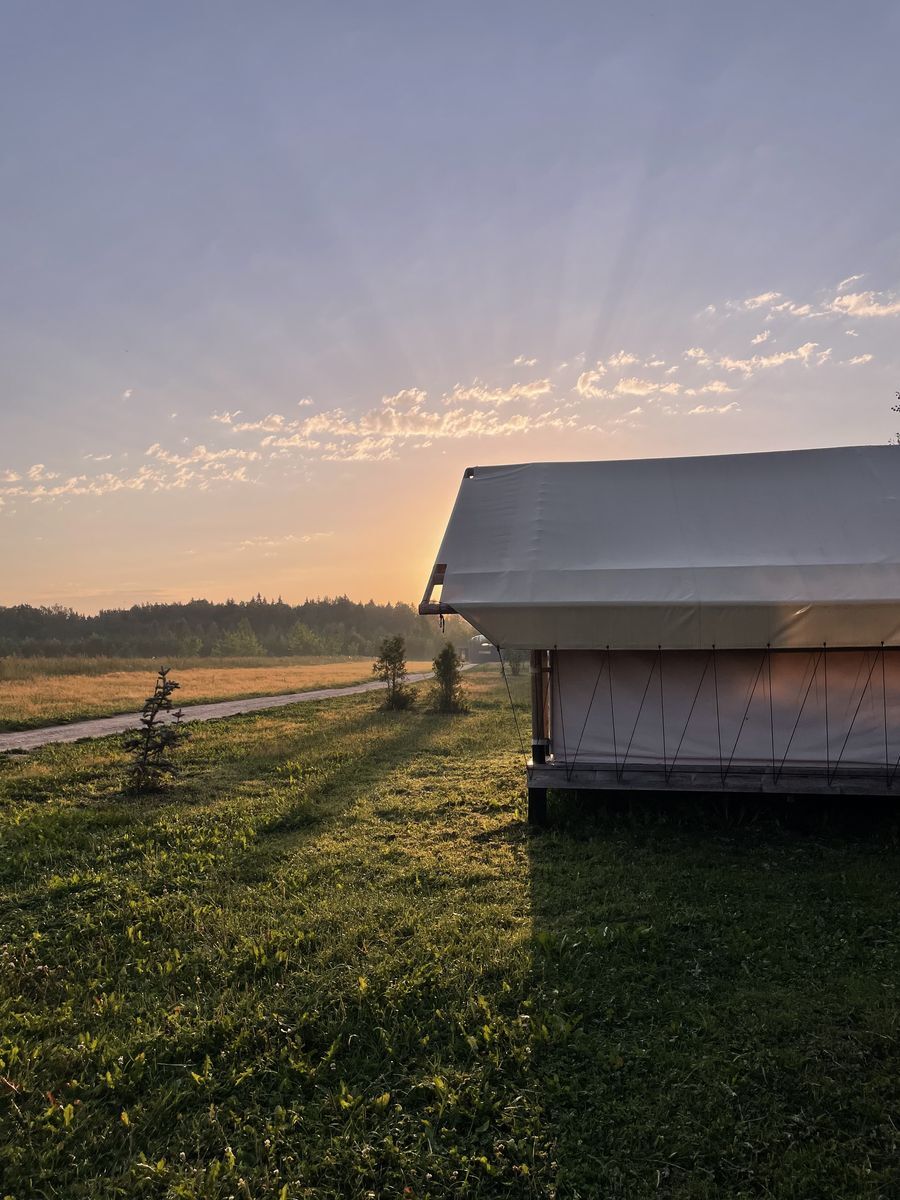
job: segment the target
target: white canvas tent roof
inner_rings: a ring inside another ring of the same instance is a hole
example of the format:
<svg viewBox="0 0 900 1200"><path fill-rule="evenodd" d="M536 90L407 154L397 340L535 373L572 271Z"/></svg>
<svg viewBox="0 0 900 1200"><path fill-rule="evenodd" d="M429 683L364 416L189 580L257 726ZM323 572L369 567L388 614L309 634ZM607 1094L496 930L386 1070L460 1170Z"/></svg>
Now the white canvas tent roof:
<svg viewBox="0 0 900 1200"><path fill-rule="evenodd" d="M736 455L604 462L540 463L467 469L440 549L422 611L438 611L430 601L434 585L443 579L440 608L461 614L495 644L508 648L719 648L900 645L900 448L885 445Z"/></svg>

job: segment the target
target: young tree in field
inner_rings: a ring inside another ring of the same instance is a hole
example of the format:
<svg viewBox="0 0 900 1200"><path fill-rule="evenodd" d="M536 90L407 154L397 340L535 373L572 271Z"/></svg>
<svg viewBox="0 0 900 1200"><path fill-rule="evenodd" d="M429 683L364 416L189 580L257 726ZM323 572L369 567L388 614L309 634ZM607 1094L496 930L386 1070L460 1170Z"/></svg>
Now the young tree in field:
<svg viewBox="0 0 900 1200"><path fill-rule="evenodd" d="M126 749L132 752L133 758L129 772L130 790L141 792L156 790L170 777L177 773L178 768L171 759L171 753L188 734L181 723L182 714L179 709L174 715L174 721L163 723L160 718L174 708L171 696L180 684L168 678L170 668L160 668L158 674L153 694L145 700L140 720L142 725L125 743Z"/></svg>
<svg viewBox="0 0 900 1200"><path fill-rule="evenodd" d="M379 654L373 665L373 672L377 678L386 684L386 695L384 707L390 710L402 710L411 707L414 699L412 691L405 686L407 674L405 638L398 636L384 638L380 645Z"/></svg>
<svg viewBox="0 0 900 1200"><path fill-rule="evenodd" d="M435 711L445 713L458 713L467 711L461 673L461 659L454 646L448 642L435 658L433 664L435 682L431 692L432 706Z"/></svg>

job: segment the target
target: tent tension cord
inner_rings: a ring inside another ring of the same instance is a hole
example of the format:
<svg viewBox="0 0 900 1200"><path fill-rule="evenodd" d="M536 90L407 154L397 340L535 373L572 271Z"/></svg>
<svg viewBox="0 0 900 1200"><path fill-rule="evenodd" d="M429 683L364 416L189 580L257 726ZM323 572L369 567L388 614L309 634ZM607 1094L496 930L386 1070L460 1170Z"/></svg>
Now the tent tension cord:
<svg viewBox="0 0 900 1200"><path fill-rule="evenodd" d="M495 647L500 661L501 671L507 691L509 702L513 717L520 748L526 768L526 772L530 775L528 768L528 757L523 737L522 737L517 714L513 700L500 645L498 643Z"/></svg>

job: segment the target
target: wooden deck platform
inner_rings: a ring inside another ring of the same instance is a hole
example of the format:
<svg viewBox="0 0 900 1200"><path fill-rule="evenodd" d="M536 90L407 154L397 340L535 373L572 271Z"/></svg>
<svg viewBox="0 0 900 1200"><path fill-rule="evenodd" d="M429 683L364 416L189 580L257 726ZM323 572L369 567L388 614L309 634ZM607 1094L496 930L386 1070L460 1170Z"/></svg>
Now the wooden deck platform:
<svg viewBox="0 0 900 1200"><path fill-rule="evenodd" d="M716 765L705 768L676 769L668 773L656 765L629 764L624 771L617 771L614 765L578 764L571 770L562 763L528 763L528 790L541 789L676 792L734 792L788 795L800 794L900 796L900 774L891 777L884 769L855 769L843 766L828 779L825 770L811 770L786 767L778 773L767 767L756 770L733 767L723 773Z"/></svg>

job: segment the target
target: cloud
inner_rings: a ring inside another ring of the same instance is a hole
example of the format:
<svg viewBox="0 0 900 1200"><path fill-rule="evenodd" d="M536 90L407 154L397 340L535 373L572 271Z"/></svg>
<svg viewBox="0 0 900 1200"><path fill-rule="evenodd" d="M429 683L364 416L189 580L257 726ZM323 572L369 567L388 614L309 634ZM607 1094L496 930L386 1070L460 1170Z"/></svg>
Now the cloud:
<svg viewBox="0 0 900 1200"><path fill-rule="evenodd" d="M54 501L76 497L100 497L124 491L161 490L165 488L184 488L191 486L203 491L215 482L248 482L244 462L236 466L212 452L206 452L207 462L203 462L199 456L169 456L157 446L150 448L158 461L142 464L135 472L106 472L93 476L82 473L63 479L58 472L49 472L39 463L27 473L27 478L12 478L14 472L7 472L0 488L0 502L17 499L33 503ZM238 451L243 458L258 457L254 451Z"/></svg>
<svg viewBox="0 0 900 1200"><path fill-rule="evenodd" d="M212 420L224 424L229 425L233 424L235 418L240 415L242 410L236 410L232 411L214 412L210 415Z"/></svg>
<svg viewBox="0 0 900 1200"><path fill-rule="evenodd" d="M749 310L753 310L765 307L769 307L777 300L781 299L781 293L774 291L768 291L746 299L741 302L740 306L745 309Z"/></svg>
<svg viewBox="0 0 900 1200"><path fill-rule="evenodd" d="M772 305L771 312L780 314L785 313L792 315L804 317L812 314L812 307L808 304L799 305L789 301L785 301L780 304Z"/></svg>
<svg viewBox="0 0 900 1200"><path fill-rule="evenodd" d="M518 355L512 362L513 367L522 365L530 367L536 366L538 362L538 358L528 358L523 355Z"/></svg>
<svg viewBox="0 0 900 1200"><path fill-rule="evenodd" d="M837 286L837 291L842 292L853 283L865 278L861 273L856 275L852 275L841 281Z"/></svg>
<svg viewBox="0 0 900 1200"><path fill-rule="evenodd" d="M798 304L788 298L784 297L782 293L772 290L738 301L727 301L727 307L733 310L748 312L769 309L766 320L770 320L775 315L789 315L804 317L815 315L810 304Z"/></svg>
<svg viewBox="0 0 900 1200"><path fill-rule="evenodd" d="M756 345L766 342L771 336L770 330L764 330L751 339L751 344Z"/></svg>
<svg viewBox="0 0 900 1200"><path fill-rule="evenodd" d="M313 398L306 396L297 401L298 407L308 407L314 404Z"/></svg>
<svg viewBox="0 0 900 1200"><path fill-rule="evenodd" d="M108 461L112 458L112 454L109 453L105 454L99 454L87 453L82 456L86 460L98 462Z"/></svg>
<svg viewBox="0 0 900 1200"><path fill-rule="evenodd" d="M859 293L849 293L836 296L830 305L831 311L862 318L895 316L900 314L900 299L895 299L873 291L866 291Z"/></svg>
<svg viewBox="0 0 900 1200"><path fill-rule="evenodd" d="M379 461L395 457L399 447L408 444L424 447L438 441L473 437L492 438L550 428L571 428L577 424L576 418L556 407L501 415L496 406L485 408L471 402L468 387L448 395L452 403L455 394L465 397L465 403L449 404L444 396L439 407L430 406L426 392L411 389L383 399L380 405L353 417L338 408L303 419L289 420L278 414L271 414L261 422L249 422L235 428L241 431L269 430L260 442L261 449L272 454L301 450L315 451L316 457L325 461Z"/></svg>
<svg viewBox="0 0 900 1200"><path fill-rule="evenodd" d="M701 347L693 346L684 351L683 357L694 362L701 366L707 366L711 364L712 360L705 350Z"/></svg>
<svg viewBox="0 0 900 1200"><path fill-rule="evenodd" d="M289 534L277 536L263 535L243 540L237 544L236 548L239 552L252 551L261 551L264 557L274 556L274 551L293 545L304 545L325 539L333 536L333 530L303 534Z"/></svg>
<svg viewBox="0 0 900 1200"><path fill-rule="evenodd" d="M719 406L709 406L700 404L689 410L685 415L723 415L734 412L740 411L740 407L735 400L725 405Z"/></svg>
<svg viewBox="0 0 900 1200"><path fill-rule="evenodd" d="M48 471L44 464L38 463L30 467L26 473L27 479L33 482L53 480L59 478L59 473Z"/></svg>
<svg viewBox="0 0 900 1200"><path fill-rule="evenodd" d="M708 383L698 388L687 388L684 395L691 396L710 394L717 395L732 393L735 390L722 380L713 380Z"/></svg>
<svg viewBox="0 0 900 1200"><path fill-rule="evenodd" d="M600 380L606 375L606 368L599 362L596 367L579 375L574 388L583 398L606 398L612 394L604 387L600 385Z"/></svg>
<svg viewBox="0 0 900 1200"><path fill-rule="evenodd" d="M259 452L252 450L245 450L233 447L216 451L207 449L205 445L197 445L187 454L181 455L166 450L158 443L154 443L145 451L145 455L174 467L196 466L203 470L207 470L227 461L234 460L253 461L259 459Z"/></svg>
<svg viewBox="0 0 900 1200"><path fill-rule="evenodd" d="M491 406L503 406L516 401L533 401L546 398L552 393L553 387L549 379L544 378L525 383L518 383L505 387L490 388L477 379L470 385L457 384L451 391L443 396L443 404L449 405L462 403ZM386 404L396 398L389 397L382 401ZM425 393L416 393L424 399Z"/></svg>
<svg viewBox="0 0 900 1200"><path fill-rule="evenodd" d="M847 361L846 365L864 365L872 361L873 361L873 355L869 353L856 356Z"/></svg>
<svg viewBox="0 0 900 1200"><path fill-rule="evenodd" d="M121 400L126 401L132 397L134 393L134 388L128 388L122 392L121 396Z"/></svg>
<svg viewBox="0 0 900 1200"><path fill-rule="evenodd" d="M675 382L663 383L638 377L621 378L615 385L614 392L619 395L640 396L647 396L655 394L666 395L678 395L682 389L682 385Z"/></svg>
<svg viewBox="0 0 900 1200"><path fill-rule="evenodd" d="M637 364L640 360L638 356L634 354L620 350L606 360L608 366L614 368L619 368L626 366Z"/></svg>
<svg viewBox="0 0 900 1200"><path fill-rule="evenodd" d="M777 367L792 361L799 361L807 363L817 347L818 343L808 342L792 351L785 351L766 356L760 355L755 355L748 359L736 359L728 356L724 356L718 360L718 365L728 371L740 371L748 378L757 371Z"/></svg>

